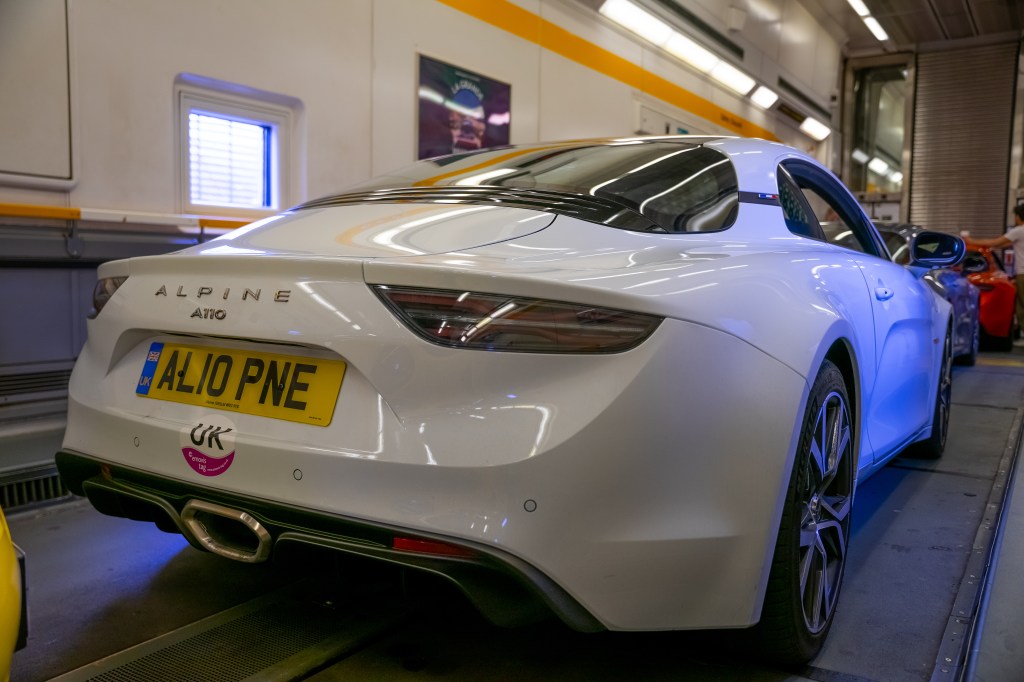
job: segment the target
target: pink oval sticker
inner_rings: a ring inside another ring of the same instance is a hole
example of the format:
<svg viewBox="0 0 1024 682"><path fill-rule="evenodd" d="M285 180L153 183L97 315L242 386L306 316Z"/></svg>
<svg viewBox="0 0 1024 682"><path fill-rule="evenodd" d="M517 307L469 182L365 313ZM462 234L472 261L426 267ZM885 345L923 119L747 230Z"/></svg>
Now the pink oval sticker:
<svg viewBox="0 0 1024 682"><path fill-rule="evenodd" d="M198 473L205 476L218 476L229 468L234 459L235 451L221 457L216 457L202 453L202 452L191 447L184 447L182 450L183 455L191 468Z"/></svg>

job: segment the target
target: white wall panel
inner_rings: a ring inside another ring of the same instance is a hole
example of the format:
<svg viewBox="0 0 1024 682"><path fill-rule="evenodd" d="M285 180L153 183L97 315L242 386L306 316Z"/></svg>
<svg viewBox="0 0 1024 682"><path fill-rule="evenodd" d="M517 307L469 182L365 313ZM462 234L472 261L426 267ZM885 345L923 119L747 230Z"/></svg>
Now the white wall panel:
<svg viewBox="0 0 1024 682"><path fill-rule="evenodd" d="M64 0L2 0L0 4L0 132L0 173L6 173L54 179L70 180L72 173L69 88L66 17Z"/></svg>
<svg viewBox="0 0 1024 682"><path fill-rule="evenodd" d="M761 51L766 60L777 62L779 57L782 21L782 8L784 0L751 0L747 6L747 17L742 33L754 47Z"/></svg>
<svg viewBox="0 0 1024 682"><path fill-rule="evenodd" d="M815 69L813 81L809 84L813 86L813 91L823 100L828 102L833 92L838 93L840 74L841 51L840 47L833 37L822 27L818 25L815 48L814 65Z"/></svg>
<svg viewBox="0 0 1024 682"><path fill-rule="evenodd" d="M634 133L633 92L631 88L603 75L587 69L558 55L545 51L541 60L540 139L549 140L607 136L627 136Z"/></svg>
<svg viewBox="0 0 1024 682"><path fill-rule="evenodd" d="M315 194L364 178L369 173L369 144L365 134L370 125L370 35L370 0L302 0L300 13L294 5L266 0L218 3L195 0L164 1L105 0L72 3L71 21L82 133L80 181L71 198L72 205L166 212L177 212L173 85L178 73L191 73L292 97L303 103L293 148L297 149L299 177L293 177L292 192L285 205Z"/></svg>
<svg viewBox="0 0 1024 682"><path fill-rule="evenodd" d="M779 66L787 71L803 84L811 87L815 82L815 67L817 44L818 25L812 16L798 0L786 0L783 10L783 21L780 32Z"/></svg>
<svg viewBox="0 0 1024 682"><path fill-rule="evenodd" d="M538 137L537 102L540 47L439 3L402 0L377 0L373 5L373 120L372 129L373 173L381 173L416 160L416 142L418 53L511 84L511 142L534 141Z"/></svg>

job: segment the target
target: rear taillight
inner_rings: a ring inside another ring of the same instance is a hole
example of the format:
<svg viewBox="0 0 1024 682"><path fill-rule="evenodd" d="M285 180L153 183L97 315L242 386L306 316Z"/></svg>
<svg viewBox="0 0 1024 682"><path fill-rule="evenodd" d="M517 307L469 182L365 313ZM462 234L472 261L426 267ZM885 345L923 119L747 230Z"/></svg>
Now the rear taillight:
<svg viewBox="0 0 1024 682"><path fill-rule="evenodd" d="M116 291L127 279L127 277L114 277L110 278L101 278L97 282L93 292L93 309L88 313L88 318L92 319L96 317Z"/></svg>
<svg viewBox="0 0 1024 682"><path fill-rule="evenodd" d="M469 292L384 286L375 286L375 291L381 298L411 330L432 343L457 348L512 352L559 353L609 353L625 351L636 346L651 334L663 319L655 316L599 307L511 296Z"/></svg>

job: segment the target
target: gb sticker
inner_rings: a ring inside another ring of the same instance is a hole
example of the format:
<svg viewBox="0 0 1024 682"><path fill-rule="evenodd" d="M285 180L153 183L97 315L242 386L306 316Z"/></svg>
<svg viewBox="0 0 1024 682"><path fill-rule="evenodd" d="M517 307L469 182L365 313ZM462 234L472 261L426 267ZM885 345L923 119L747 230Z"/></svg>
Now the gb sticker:
<svg viewBox="0 0 1024 682"><path fill-rule="evenodd" d="M217 476L225 472L231 465L235 456L235 424L221 415L208 415L199 422L183 430L180 435L181 451L187 463L195 472L208 477Z"/></svg>

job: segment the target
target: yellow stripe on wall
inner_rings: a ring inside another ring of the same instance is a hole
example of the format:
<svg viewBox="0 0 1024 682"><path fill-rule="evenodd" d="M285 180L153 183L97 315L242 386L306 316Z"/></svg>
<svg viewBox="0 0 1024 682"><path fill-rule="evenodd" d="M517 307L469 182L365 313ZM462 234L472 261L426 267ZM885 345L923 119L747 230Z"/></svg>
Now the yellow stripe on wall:
<svg viewBox="0 0 1024 682"><path fill-rule="evenodd" d="M21 204L0 203L0 215L11 217L22 217L67 220L78 220L81 216L81 209L41 205Z"/></svg>
<svg viewBox="0 0 1024 682"><path fill-rule="evenodd" d="M248 224L252 221L215 218L201 218L198 219L198 224L203 227L236 229Z"/></svg>
<svg viewBox="0 0 1024 682"><path fill-rule="evenodd" d="M506 0L439 0L437 1L537 45L700 117L747 137L757 137L778 141L774 133L742 118L704 98L642 68L631 62L572 33L553 23Z"/></svg>

